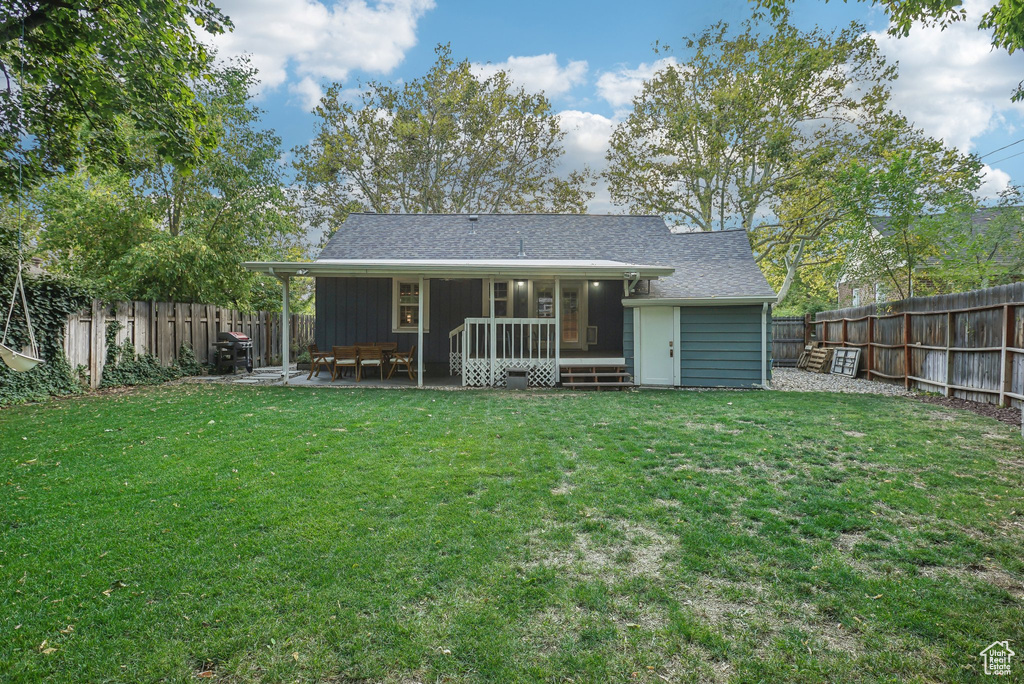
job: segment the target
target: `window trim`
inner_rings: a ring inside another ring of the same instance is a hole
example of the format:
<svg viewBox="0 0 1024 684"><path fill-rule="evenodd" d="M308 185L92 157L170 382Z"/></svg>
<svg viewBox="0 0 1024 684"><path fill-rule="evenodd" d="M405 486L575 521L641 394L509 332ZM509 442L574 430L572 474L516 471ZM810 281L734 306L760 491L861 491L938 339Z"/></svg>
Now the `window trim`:
<svg viewBox="0 0 1024 684"><path fill-rule="evenodd" d="M406 334L418 332L418 326L401 326L399 314L400 310L399 301L400 284L419 284L419 278L392 277L392 302L391 329L392 333ZM419 294L423 302L423 332L428 334L430 317L429 313L430 297L430 280L424 277L422 290Z"/></svg>
<svg viewBox="0 0 1024 684"><path fill-rule="evenodd" d="M504 282L507 286L507 295L505 300L508 304L505 317L496 314L495 318L513 318L515 303L515 299L514 280L494 279L495 284ZM489 279L482 279L482 317L490 317L490 300Z"/></svg>

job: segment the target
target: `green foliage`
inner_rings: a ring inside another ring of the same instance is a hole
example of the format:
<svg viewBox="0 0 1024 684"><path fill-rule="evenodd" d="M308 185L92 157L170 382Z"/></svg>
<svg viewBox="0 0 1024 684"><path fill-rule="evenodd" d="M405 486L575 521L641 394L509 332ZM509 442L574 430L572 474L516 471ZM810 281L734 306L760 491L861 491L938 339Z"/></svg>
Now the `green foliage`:
<svg viewBox="0 0 1024 684"><path fill-rule="evenodd" d="M935 256L927 265L918 282L927 284L925 289L934 289L938 292L956 292L989 287L1020 281L1024 272L1024 208L1021 204L1021 188L1011 185L1001 193L996 206L978 210L951 212L947 217Z"/></svg>
<svg viewBox="0 0 1024 684"><path fill-rule="evenodd" d="M35 193L36 206L46 225L40 243L54 269L88 282L105 299L139 299L209 303L246 309L280 308L280 287L276 280L243 269L242 261L302 257L304 231L296 209L286 190L280 158L280 140L273 132L258 129L260 110L249 103L249 88L255 84L255 72L244 60L223 67L198 87L198 99L210 114L220 144L194 168L162 163L157 145L140 131L132 137L135 162L143 168L138 177L119 171L95 175L82 171L57 178Z"/></svg>
<svg viewBox="0 0 1024 684"><path fill-rule="evenodd" d="M915 24L931 26L936 25L943 29L954 23L965 20L967 16L962 0L870 0L873 6L881 6L890 19L889 35L907 37ZM1024 46L1024 4L1017 0L997 0L994 5L985 12L978 25L979 30L992 30L992 47L1004 49L1011 54ZM787 13L787 6L794 0L752 0L756 7L767 9L775 18ZM1024 84L1018 86L1013 95L1015 102L1024 98Z"/></svg>
<svg viewBox="0 0 1024 684"><path fill-rule="evenodd" d="M785 267L786 277L778 285L783 297L810 245L833 228L838 215L830 196L834 178L850 159L863 157L879 131L892 123L893 117L886 117L889 83L896 75L861 26L855 24L844 30L801 32L783 17L769 27L747 21L736 34L722 22L684 41L685 57L679 66L669 65L651 79L636 98L632 114L616 128L610 141L608 177L612 199L635 213L659 213L676 222L706 230L742 228L748 231L758 262L775 259Z"/></svg>
<svg viewBox="0 0 1024 684"><path fill-rule="evenodd" d="M0 9L0 65L8 86L0 90L0 197L13 198L19 186L19 167L29 188L83 160L92 165L119 165L132 154L125 121L152 136L157 154L185 165L193 165L216 140L203 104L195 98L194 83L204 75L210 62L210 54L194 30L197 25L210 34L222 33L231 24L211 0L104 0L13 0ZM34 140L34 147L24 149L26 140Z"/></svg>
<svg viewBox="0 0 1024 684"><path fill-rule="evenodd" d="M179 349L178 356L170 366L162 366L157 358L151 354L137 354L131 339L127 338L119 345L116 341L118 334L123 327L121 323L115 321L107 324L105 334L107 349L101 387L111 387L158 384L183 377L201 375L205 373L205 367L197 360L191 347L183 342Z"/></svg>
<svg viewBox="0 0 1024 684"><path fill-rule="evenodd" d="M356 106L345 101L341 84L333 84L315 111L319 121L313 144L296 150L298 177L303 184L311 223L332 232L354 211L418 213L508 212L583 212L592 194L588 172L573 172L565 176L556 175L564 134L546 96L515 88L504 71L483 80L475 75L468 60L456 63L447 45L436 47L437 60L427 74L398 87L378 82L367 83Z"/></svg>
<svg viewBox="0 0 1024 684"><path fill-rule="evenodd" d="M850 248L846 273L859 279L881 281L900 299L915 295L915 279L918 269L942 251L946 236L956 234L977 208L972 195L979 185L980 161L943 147L941 143L923 138L915 141L906 141L900 150L885 153L872 167L855 160L840 175L836 190L837 201L845 211L844 227Z"/></svg>
<svg viewBox="0 0 1024 684"><path fill-rule="evenodd" d="M63 278L33 275L26 270L23 275L33 327L41 355L45 362L24 373L15 373L0 361L0 406L27 401L41 400L49 396L76 393L81 389L64 353L63 346L64 333L68 315L79 311L88 306L91 298L86 290ZM17 253L11 246L12 242L5 242L0 227L0 304L3 314L0 324L0 335L5 323L17 269ZM8 335L8 347L20 349L29 344L28 330L20 306L15 306Z"/></svg>

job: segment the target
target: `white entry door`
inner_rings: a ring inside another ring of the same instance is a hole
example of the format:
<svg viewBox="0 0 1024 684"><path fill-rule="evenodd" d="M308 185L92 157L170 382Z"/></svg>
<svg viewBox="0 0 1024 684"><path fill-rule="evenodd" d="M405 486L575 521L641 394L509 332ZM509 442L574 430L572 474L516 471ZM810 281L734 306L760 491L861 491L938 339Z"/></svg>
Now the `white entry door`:
<svg viewBox="0 0 1024 684"><path fill-rule="evenodd" d="M675 352L677 333L675 329L675 308L668 306L640 307L640 333L639 338L640 384L652 386L674 386L675 365L679 362Z"/></svg>

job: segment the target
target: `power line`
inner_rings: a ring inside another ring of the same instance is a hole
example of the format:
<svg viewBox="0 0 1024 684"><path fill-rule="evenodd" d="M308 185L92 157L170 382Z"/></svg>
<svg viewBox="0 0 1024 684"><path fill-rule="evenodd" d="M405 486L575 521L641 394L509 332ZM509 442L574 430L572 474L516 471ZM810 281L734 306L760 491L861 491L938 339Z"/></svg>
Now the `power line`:
<svg viewBox="0 0 1024 684"><path fill-rule="evenodd" d="M1022 155L1024 155L1024 152L1018 152L1018 153L1002 158L993 162L990 163L992 164L996 164L1003 161Z"/></svg>
<svg viewBox="0 0 1024 684"><path fill-rule="evenodd" d="M1024 138L1023 138L1002 147L998 148L980 156L982 158L989 156L997 152L1001 151L1018 144L1024 142Z"/></svg>

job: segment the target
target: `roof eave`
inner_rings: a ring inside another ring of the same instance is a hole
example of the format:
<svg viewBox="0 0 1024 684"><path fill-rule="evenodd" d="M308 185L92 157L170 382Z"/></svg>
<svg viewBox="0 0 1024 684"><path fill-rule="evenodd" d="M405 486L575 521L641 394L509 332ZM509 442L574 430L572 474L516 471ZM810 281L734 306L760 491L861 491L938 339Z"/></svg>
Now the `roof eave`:
<svg viewBox="0 0 1024 684"><path fill-rule="evenodd" d="M353 264L312 262L245 262L242 266L253 271L277 276L302 277L317 277L372 276L381 277L411 275L446 277L471 277L494 276L521 277L552 276L574 276L582 278L610 278L639 277L645 279L655 279L671 275L675 272L674 268L661 266L622 264L617 265L579 264L566 264L548 265L526 264L520 266L512 264L495 265L484 262L477 264L468 263L455 265L418 263L412 261L403 264L385 263L380 264L368 263Z"/></svg>
<svg viewBox="0 0 1024 684"><path fill-rule="evenodd" d="M709 306L732 305L752 305L776 302L777 295L751 295L749 296L724 296L672 298L661 298L655 297L639 299L622 299L622 305L627 308L653 306Z"/></svg>

